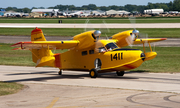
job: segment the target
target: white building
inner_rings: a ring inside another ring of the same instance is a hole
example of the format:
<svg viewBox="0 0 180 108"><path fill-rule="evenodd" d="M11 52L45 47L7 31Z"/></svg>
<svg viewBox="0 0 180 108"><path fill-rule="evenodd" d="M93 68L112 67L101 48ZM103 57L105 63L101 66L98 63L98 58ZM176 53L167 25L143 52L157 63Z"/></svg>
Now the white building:
<svg viewBox="0 0 180 108"><path fill-rule="evenodd" d="M22 16L22 13L17 12L13 11L8 11L4 13L4 16L8 16L6 17L11 16Z"/></svg>
<svg viewBox="0 0 180 108"><path fill-rule="evenodd" d="M180 12L176 11L169 11L169 14L178 14Z"/></svg>
<svg viewBox="0 0 180 108"><path fill-rule="evenodd" d="M131 13L124 10L118 10L120 11L112 10L108 10L110 11L106 11L106 15L119 15L126 14L126 15Z"/></svg>
<svg viewBox="0 0 180 108"><path fill-rule="evenodd" d="M102 16L100 15L105 15L106 13L104 11L98 10L93 10L92 13L93 15Z"/></svg>
<svg viewBox="0 0 180 108"><path fill-rule="evenodd" d="M59 11L59 9L32 9L32 11L30 12L34 13L32 12L41 13L49 13L49 16L57 16Z"/></svg>
<svg viewBox="0 0 180 108"><path fill-rule="evenodd" d="M129 12L124 10L120 10L119 12L118 10L119 14L123 14L127 15L131 13Z"/></svg>
<svg viewBox="0 0 180 108"><path fill-rule="evenodd" d="M144 13L147 14L159 14L164 12L164 10L162 9L147 9L149 10L144 10Z"/></svg>
<svg viewBox="0 0 180 108"><path fill-rule="evenodd" d="M120 14L119 11L113 10L108 10L110 11L106 11L106 15L113 15Z"/></svg>
<svg viewBox="0 0 180 108"><path fill-rule="evenodd" d="M77 10L73 11L64 11L63 14L65 16L87 16L91 15L91 11L89 10Z"/></svg>

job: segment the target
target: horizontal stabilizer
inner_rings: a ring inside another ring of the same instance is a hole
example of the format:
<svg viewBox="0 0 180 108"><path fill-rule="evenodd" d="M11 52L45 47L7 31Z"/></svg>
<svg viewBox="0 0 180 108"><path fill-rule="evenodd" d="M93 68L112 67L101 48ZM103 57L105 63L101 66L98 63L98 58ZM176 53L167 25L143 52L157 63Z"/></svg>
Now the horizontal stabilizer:
<svg viewBox="0 0 180 108"><path fill-rule="evenodd" d="M43 49L41 48L52 49L50 50L55 49L67 49L72 48L78 45L79 41L75 40L71 40L67 41L37 41L25 42L21 42L11 45L13 47L20 47L22 49Z"/></svg>
<svg viewBox="0 0 180 108"><path fill-rule="evenodd" d="M11 50L22 50L20 46L19 48L15 48Z"/></svg>

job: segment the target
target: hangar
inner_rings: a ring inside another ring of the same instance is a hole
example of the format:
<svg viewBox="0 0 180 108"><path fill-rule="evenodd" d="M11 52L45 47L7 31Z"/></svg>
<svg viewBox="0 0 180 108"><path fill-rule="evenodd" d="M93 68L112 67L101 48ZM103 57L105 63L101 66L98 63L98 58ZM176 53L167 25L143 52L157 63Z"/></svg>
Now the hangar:
<svg viewBox="0 0 180 108"><path fill-rule="evenodd" d="M32 9L32 11L30 12L35 13L44 13L45 17L48 12L49 16L58 16L59 10L60 9Z"/></svg>

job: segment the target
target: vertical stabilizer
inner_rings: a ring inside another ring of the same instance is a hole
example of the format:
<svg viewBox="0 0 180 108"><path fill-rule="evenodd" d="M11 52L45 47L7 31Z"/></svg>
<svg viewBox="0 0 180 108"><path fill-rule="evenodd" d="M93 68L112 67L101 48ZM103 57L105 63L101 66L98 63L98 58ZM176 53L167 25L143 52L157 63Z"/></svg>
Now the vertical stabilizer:
<svg viewBox="0 0 180 108"><path fill-rule="evenodd" d="M37 63L36 64L36 67L45 66L54 66L54 61L55 59L53 55L54 55L51 50L47 49L48 48L43 48L43 45L42 48L38 49L32 49L32 56L33 62ZM31 41L46 41L45 37L44 36L42 30L36 27L31 33Z"/></svg>
<svg viewBox="0 0 180 108"><path fill-rule="evenodd" d="M46 40L43 34L42 30L36 27L31 33L31 41L46 41Z"/></svg>

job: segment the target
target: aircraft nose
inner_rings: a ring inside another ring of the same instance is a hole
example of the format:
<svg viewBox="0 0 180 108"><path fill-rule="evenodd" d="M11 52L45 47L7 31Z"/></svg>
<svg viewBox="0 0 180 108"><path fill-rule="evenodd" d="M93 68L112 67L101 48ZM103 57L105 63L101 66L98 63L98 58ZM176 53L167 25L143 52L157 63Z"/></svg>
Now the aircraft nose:
<svg viewBox="0 0 180 108"><path fill-rule="evenodd" d="M142 52L140 56L143 61L145 60L145 54L143 53Z"/></svg>

